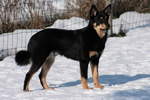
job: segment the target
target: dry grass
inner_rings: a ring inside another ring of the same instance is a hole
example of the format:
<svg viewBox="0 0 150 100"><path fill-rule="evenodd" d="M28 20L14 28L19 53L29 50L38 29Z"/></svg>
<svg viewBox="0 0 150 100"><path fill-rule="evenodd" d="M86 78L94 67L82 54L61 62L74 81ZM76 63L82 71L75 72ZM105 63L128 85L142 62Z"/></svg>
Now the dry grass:
<svg viewBox="0 0 150 100"><path fill-rule="evenodd" d="M88 19L89 17L89 13L91 5L94 4L97 6L99 10L101 10L105 7L106 3L105 0L66 0L67 8L68 9L74 11L70 13L69 16L77 16Z"/></svg>
<svg viewBox="0 0 150 100"><path fill-rule="evenodd" d="M118 17L123 13L127 11L131 11L144 12L150 12L150 11L149 7L150 9L149 3L150 5L150 0L115 0L114 4L113 5L113 15L116 17Z"/></svg>
<svg viewBox="0 0 150 100"><path fill-rule="evenodd" d="M53 10L52 2L47 2L44 0L41 3L41 0L35 0L37 1L31 0L24 0L23 4L21 1L22 0L5 0L5 2L2 1L4 0L1 0L0 3L0 33L5 33L14 31L16 29L37 29L44 28L46 26L51 25L58 16L55 14L52 15L54 8ZM46 17L49 16L51 17Z"/></svg>

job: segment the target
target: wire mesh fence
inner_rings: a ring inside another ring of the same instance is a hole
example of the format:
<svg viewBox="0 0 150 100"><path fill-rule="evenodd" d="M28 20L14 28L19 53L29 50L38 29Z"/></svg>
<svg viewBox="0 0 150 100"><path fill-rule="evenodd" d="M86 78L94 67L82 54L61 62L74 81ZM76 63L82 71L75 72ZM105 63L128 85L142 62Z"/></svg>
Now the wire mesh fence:
<svg viewBox="0 0 150 100"><path fill-rule="evenodd" d="M73 2L70 0L10 0L1 0L0 3L0 14L1 12L0 19L0 58L4 58L6 56L15 54L18 50L22 49L26 49L27 45L28 42L31 36L37 32L45 28L49 27L54 23L53 27L58 28L71 29L75 29L76 25L76 24L80 25L79 27L83 27L87 25L87 21L84 15L86 13L88 13L88 11L83 11L91 7L90 6L88 6L95 2L98 6L99 4L97 3L101 2L101 9L106 5L110 3L112 3L112 11L113 17L112 24L114 33L118 33L120 30L127 31L129 26L133 26L133 28L136 27L145 25L149 24L146 22L150 21L150 17L146 19L144 14L139 14L137 13L131 16L131 14L121 15L123 12L128 11L133 11L131 10L132 8L135 12L137 10L141 11L144 9L137 8L139 9L130 7L124 8L120 2L124 2L125 1L129 4L130 1L131 5L137 0L133 0L132 3L131 0L110 0L99 0L95 0L91 3L92 0L88 0L83 2L83 0L77 0L79 2ZM65 20L61 21L56 19L67 19L72 17L74 16L81 17L85 19L71 19L65 22ZM142 4L138 3L137 5L141 7L146 3L149 3L149 0L140 0L138 1L143 3ZM119 31L116 31L117 28L119 27ZM72 4L72 5L68 7L68 4ZM73 7L75 6L73 5L78 4L78 6ZM118 9L118 7L122 8L123 9ZM118 24L118 21L115 20L120 20ZM72 21L72 20L76 20L77 21ZM136 19L140 17L140 19ZM83 5L83 7L80 6ZM72 7L72 9L69 8ZM67 1L67 5L66 4Z"/></svg>
<svg viewBox="0 0 150 100"><path fill-rule="evenodd" d="M111 26L113 26L112 30L113 28L113 33L119 33L121 31L122 33L122 31L126 33L127 32L131 29L133 29L139 27L145 26L149 26L150 18L150 14L149 16L150 10L150 0L131 0L133 1L129 0L111 0L112 6L112 13L113 19L112 21L113 25ZM120 28L117 30L116 32L116 28Z"/></svg>

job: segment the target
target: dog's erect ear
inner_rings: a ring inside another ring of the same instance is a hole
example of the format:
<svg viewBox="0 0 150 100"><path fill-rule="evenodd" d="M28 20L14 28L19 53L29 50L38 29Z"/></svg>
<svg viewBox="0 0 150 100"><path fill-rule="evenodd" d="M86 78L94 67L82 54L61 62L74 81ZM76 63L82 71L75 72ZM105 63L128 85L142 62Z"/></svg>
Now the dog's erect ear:
<svg viewBox="0 0 150 100"><path fill-rule="evenodd" d="M98 12L98 10L94 4L91 6L90 13L90 17L92 17L96 16L96 15Z"/></svg>
<svg viewBox="0 0 150 100"><path fill-rule="evenodd" d="M109 4L104 10L105 14L110 15L111 13L111 4Z"/></svg>

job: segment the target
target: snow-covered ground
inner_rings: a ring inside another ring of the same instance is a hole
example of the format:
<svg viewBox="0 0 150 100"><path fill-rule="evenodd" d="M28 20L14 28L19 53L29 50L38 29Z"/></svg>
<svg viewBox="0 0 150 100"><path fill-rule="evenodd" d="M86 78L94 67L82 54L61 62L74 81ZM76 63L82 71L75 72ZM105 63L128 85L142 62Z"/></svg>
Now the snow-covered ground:
<svg viewBox="0 0 150 100"><path fill-rule="evenodd" d="M48 75L47 80L50 87L54 87L56 90L43 90L40 84L38 77L39 72L36 73L30 83L30 88L34 91L30 92L24 92L22 91L25 74L29 70L30 66L22 67L17 66L14 61L14 56L7 57L2 61L0 63L0 99L3 100L149 100L150 96L150 41L149 43L150 37L150 26L148 25L138 27L130 28L127 32L127 36L120 38L115 37L111 38L108 38L104 52L100 60L99 73L100 71L100 78L101 83L106 87L102 90L100 89L86 90L82 89L80 83L80 76L79 63L75 61L59 56L56 57L56 60ZM89 83L90 87L93 87L90 68L89 69ZM24 40L18 40L18 44ZM26 36L27 41L30 36ZM77 24L78 27L81 24ZM15 36L15 34L12 35ZM23 35L18 35L21 36ZM20 37L15 37L18 38Z"/></svg>

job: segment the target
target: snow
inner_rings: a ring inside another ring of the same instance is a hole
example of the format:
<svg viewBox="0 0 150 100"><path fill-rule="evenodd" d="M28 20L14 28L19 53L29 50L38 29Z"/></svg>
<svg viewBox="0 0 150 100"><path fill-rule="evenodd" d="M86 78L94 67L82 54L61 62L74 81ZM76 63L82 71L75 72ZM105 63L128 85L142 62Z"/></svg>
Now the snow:
<svg viewBox="0 0 150 100"><path fill-rule="evenodd" d="M61 100L149 100L150 96L150 57L149 53L150 49L150 41L149 43L150 35L150 26L147 24L142 27L136 27L128 29L126 37L118 38L119 37L108 38L104 52L100 60L99 70L100 76L100 82L106 87L103 89L98 89L86 90L82 89L80 82L80 77L79 62L71 60L61 56L57 56L54 64L48 74L47 80L50 87L54 87L54 90L43 90L40 83L38 76L40 71L35 74L31 80L30 87L33 91L31 92L24 92L22 91L25 74L26 74L30 67L30 65L21 67L17 66L14 60L14 56L10 56L5 58L4 60L0 62L0 95L1 93L0 99L3 100ZM26 43L30 36L35 33L40 30L29 30L30 35L26 35ZM91 72L89 67L89 87L93 87ZM81 18L77 18L70 19L72 23L77 21L77 19L83 21ZM24 35L19 35L13 34L13 36L17 35L16 36L13 41L15 41L15 38L20 39L19 37ZM73 26L72 28L79 28L81 23ZM18 45L21 41L25 41L25 38L20 38L24 40L18 40ZM58 20L54 25L57 23L61 23L61 20ZM64 20L64 24L65 23L70 20ZM59 26L57 27L63 28L63 26ZM22 32L28 31L27 29ZM21 30L16 30L21 32ZM150 15L145 15L148 16Z"/></svg>
<svg viewBox="0 0 150 100"><path fill-rule="evenodd" d="M67 29L71 29L69 30L75 29L79 29L87 26L88 22L87 20L81 18L75 17L71 17L73 18L61 20L57 20L51 27L48 28L54 28Z"/></svg>
<svg viewBox="0 0 150 100"><path fill-rule="evenodd" d="M64 9L62 10L66 9L65 5L65 1L63 0L54 0L53 2L53 6L57 9Z"/></svg>

